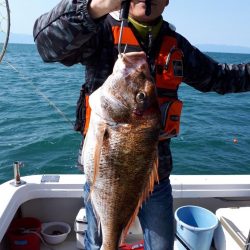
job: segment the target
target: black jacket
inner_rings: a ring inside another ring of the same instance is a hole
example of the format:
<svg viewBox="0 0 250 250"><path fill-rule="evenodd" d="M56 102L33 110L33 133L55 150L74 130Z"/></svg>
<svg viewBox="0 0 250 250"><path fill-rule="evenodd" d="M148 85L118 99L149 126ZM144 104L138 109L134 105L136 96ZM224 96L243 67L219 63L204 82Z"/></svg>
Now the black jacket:
<svg viewBox="0 0 250 250"><path fill-rule="evenodd" d="M79 130L84 123L84 107L82 108L85 93L90 94L101 85L112 72L113 66L117 58L117 50L114 45L111 28L111 23L114 21L112 15L107 15L97 20L92 20L87 11L88 0L63 0L49 12L38 18L34 26L34 38L39 52L42 58L46 62L59 62L67 66L69 66L80 63L86 66L85 77L85 82L81 92L82 94L78 102L76 129ZM163 22L163 32L177 39L178 46L182 51L184 55L183 60L183 82L202 92L208 92L213 91L221 94L242 92L250 90L250 64L237 64L239 65L220 64L201 52L193 46L182 36L173 30L167 22ZM159 170L160 178L165 178L170 174L172 167L172 160L169 145L170 141L167 140L159 143Z"/></svg>

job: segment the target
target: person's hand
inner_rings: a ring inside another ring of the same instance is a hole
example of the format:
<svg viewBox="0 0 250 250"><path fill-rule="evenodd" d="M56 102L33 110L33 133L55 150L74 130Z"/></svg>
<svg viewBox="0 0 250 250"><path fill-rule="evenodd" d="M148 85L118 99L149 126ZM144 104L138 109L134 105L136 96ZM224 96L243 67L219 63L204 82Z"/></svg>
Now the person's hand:
<svg viewBox="0 0 250 250"><path fill-rule="evenodd" d="M105 15L113 11L118 10L120 9L122 0L91 0L89 7L89 13L91 17L95 19Z"/></svg>

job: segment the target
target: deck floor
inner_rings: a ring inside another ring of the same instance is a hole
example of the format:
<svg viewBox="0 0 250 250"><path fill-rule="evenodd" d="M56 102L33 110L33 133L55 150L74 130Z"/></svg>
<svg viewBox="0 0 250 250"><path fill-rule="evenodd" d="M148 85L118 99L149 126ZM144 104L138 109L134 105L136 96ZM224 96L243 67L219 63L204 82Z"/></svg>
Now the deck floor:
<svg viewBox="0 0 250 250"><path fill-rule="evenodd" d="M51 245L51 248L46 247L45 245L41 244L41 250L73 250L79 250L79 248L77 248L76 241L76 236L74 232L71 232L65 241L61 244L55 245ZM175 240L174 250L178 250L176 243L176 241ZM210 249L211 250L215 250L212 246Z"/></svg>
<svg viewBox="0 0 250 250"><path fill-rule="evenodd" d="M42 242L40 250L75 250L79 250L79 248L77 248L77 244L76 233L71 231L71 232L68 236L66 240L62 243L57 245L49 245L49 247L45 246ZM130 243L136 242L140 240L141 239L133 235L129 235L127 239L127 242Z"/></svg>

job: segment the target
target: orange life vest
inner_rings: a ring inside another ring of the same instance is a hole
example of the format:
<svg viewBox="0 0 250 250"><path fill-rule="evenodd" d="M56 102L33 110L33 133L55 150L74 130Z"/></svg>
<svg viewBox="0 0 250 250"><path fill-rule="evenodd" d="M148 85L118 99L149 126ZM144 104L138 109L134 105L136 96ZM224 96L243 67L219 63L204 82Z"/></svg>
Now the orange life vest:
<svg viewBox="0 0 250 250"><path fill-rule="evenodd" d="M158 93L158 99L161 110L162 116L162 123L163 127L162 132L160 139L165 139L177 136L179 132L181 111L182 109L182 101L178 100L177 95L177 91L179 86L182 81L183 75L183 54L181 50L177 47L177 42L175 38L171 36L163 36L163 38L159 52L156 57L155 62L155 80ZM140 47L139 43L130 27L126 26L128 27L124 27L121 44L134 47ZM114 43L115 47L118 45L120 30L120 26L114 25L112 28ZM86 133L89 124L90 114L90 108L88 102L88 96L86 96L86 119L84 131L84 135Z"/></svg>

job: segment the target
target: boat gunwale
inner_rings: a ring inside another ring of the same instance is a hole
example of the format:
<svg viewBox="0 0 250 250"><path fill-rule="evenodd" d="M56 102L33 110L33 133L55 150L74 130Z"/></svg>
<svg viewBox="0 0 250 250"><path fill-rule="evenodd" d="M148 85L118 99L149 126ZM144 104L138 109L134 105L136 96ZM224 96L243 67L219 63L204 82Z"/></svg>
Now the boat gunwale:
<svg viewBox="0 0 250 250"><path fill-rule="evenodd" d="M72 175L44 175L47 176L58 176L60 177L58 182L41 182L43 175L34 175L22 177L22 180L26 182L26 184L16 187L12 185L13 179L0 185L0 194L1 198L0 209L0 243L7 230L9 225L20 206L25 202L33 199L46 198L81 198L83 194L83 185L86 180L85 175L80 174ZM250 175L171 175L170 179L172 187L174 199L183 198L226 198L235 197L239 198L244 197L250 197Z"/></svg>

